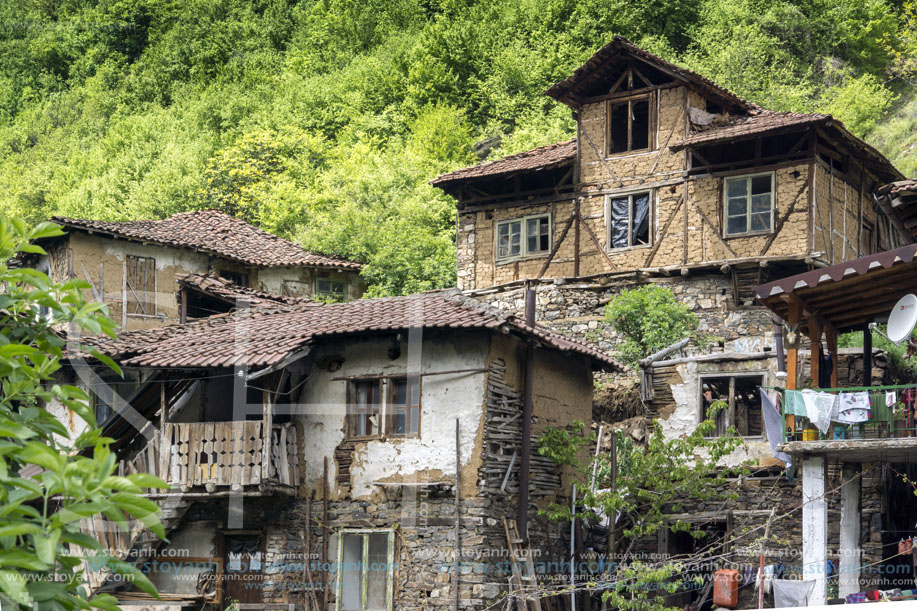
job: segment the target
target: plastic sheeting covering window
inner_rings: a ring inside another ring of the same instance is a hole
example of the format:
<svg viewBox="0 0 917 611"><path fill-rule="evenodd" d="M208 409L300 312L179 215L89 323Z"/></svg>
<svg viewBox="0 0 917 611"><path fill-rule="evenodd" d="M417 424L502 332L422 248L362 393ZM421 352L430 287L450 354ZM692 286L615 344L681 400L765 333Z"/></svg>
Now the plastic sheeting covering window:
<svg viewBox="0 0 917 611"><path fill-rule="evenodd" d="M613 198L610 201L609 235L611 248L622 248L649 244L649 223L650 193L646 192Z"/></svg>
<svg viewBox="0 0 917 611"><path fill-rule="evenodd" d="M648 229L650 193L637 194L632 196L632 204L633 216L631 245L645 245L649 243Z"/></svg>
<svg viewBox="0 0 917 611"><path fill-rule="evenodd" d="M612 248L623 248L629 246L628 237L629 215L629 197L611 199L610 238Z"/></svg>

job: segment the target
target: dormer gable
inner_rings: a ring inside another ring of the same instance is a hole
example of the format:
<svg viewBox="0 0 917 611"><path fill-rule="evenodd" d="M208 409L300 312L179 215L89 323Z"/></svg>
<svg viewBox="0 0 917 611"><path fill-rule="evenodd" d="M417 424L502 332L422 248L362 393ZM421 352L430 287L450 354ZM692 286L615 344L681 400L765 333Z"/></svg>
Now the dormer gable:
<svg viewBox="0 0 917 611"><path fill-rule="evenodd" d="M603 47L567 78L556 83L544 92L545 94L577 110L585 103L619 95L637 94L661 87L675 85L687 85L707 99L711 105L719 107L725 112L744 114L754 110L756 106L698 74L669 62L631 43L621 36L616 36L612 41Z"/></svg>

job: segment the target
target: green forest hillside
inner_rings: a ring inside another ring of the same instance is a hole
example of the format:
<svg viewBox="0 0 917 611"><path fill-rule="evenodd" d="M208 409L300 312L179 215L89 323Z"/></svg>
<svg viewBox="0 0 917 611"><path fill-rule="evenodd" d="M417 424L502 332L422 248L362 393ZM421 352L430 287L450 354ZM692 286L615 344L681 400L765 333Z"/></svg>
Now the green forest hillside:
<svg viewBox="0 0 917 611"><path fill-rule="evenodd" d="M885 150L906 174L917 174L914 146L917 105L911 83L917 71L916 5L885 0L411 0L101 0L7 0L0 4L0 211L38 219L54 214L111 219L163 217L186 209L221 208L316 250L366 261L365 276L373 294L395 294L454 284L454 203L426 183L437 174L490 157L569 138L574 127L569 110L541 94L617 34L722 83L747 98L772 109L829 112Z"/></svg>

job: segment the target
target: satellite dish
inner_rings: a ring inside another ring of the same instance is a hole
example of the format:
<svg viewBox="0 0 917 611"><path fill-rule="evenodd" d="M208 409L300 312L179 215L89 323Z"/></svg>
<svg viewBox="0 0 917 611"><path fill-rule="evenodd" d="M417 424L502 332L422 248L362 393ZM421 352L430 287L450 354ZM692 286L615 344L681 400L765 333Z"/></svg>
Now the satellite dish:
<svg viewBox="0 0 917 611"><path fill-rule="evenodd" d="M911 337L912 331L917 323L917 297L913 294L908 294L901 298L895 305L889 315L887 326L887 334L889 339L895 344L899 344Z"/></svg>

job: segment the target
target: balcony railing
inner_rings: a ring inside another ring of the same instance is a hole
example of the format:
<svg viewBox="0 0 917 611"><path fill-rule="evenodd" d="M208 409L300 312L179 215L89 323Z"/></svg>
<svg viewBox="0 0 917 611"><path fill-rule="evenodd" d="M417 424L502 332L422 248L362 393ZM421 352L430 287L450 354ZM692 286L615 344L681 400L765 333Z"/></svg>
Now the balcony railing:
<svg viewBox="0 0 917 611"><path fill-rule="evenodd" d="M273 425L269 441L265 438L263 421L236 421L232 422L174 423L164 425L163 435L169 450L160 458L160 475L170 486L185 489L199 487L235 490L266 484L298 486L300 480L299 465L300 447L296 427L291 424ZM269 447L266 453L263 447L267 441ZM264 460L265 454L270 460Z"/></svg>

